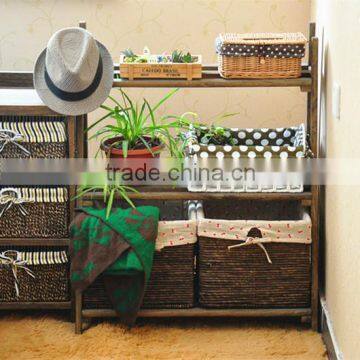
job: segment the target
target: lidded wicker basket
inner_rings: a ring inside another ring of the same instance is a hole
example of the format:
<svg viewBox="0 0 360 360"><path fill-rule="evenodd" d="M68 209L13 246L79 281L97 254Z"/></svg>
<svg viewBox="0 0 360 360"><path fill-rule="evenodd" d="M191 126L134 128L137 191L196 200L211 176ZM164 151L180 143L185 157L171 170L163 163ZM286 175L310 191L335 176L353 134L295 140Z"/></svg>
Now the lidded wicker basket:
<svg viewBox="0 0 360 360"><path fill-rule="evenodd" d="M220 75L225 78L295 78L301 76L301 60L305 55L305 49L306 39L302 33L248 33L244 34L228 33L218 35L216 42L216 51L218 55Z"/></svg>

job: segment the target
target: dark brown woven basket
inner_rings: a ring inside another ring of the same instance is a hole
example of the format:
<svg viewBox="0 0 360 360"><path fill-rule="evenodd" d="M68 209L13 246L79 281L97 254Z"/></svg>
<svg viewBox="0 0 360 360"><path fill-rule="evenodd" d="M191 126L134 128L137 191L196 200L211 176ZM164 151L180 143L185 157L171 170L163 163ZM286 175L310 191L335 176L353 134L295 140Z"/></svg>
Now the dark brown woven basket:
<svg viewBox="0 0 360 360"><path fill-rule="evenodd" d="M41 261L37 264L27 264L26 267L31 270L35 277L31 277L23 268L18 268L17 272L19 296L17 296L14 283L15 283L13 272L10 265L5 265L0 262L0 302L48 302L69 301L70 297L69 284L69 274L67 258L51 264L46 261ZM45 258L50 253L65 251L62 249L42 249L43 253L46 253ZM34 254L31 249L26 249L26 255ZM0 249L0 253L6 250L8 249Z"/></svg>
<svg viewBox="0 0 360 360"><path fill-rule="evenodd" d="M66 238L69 234L68 230L69 224L69 205L68 201L37 202L36 200L33 202L26 202L22 204L23 207L27 212L26 216L21 212L17 204L12 205L8 210L6 210L0 218L0 238L6 238L10 237L21 238ZM67 194L66 188L62 190Z"/></svg>
<svg viewBox="0 0 360 360"><path fill-rule="evenodd" d="M228 246L234 245L234 240L221 239L201 236L199 240L199 302L202 307L225 308L279 308L284 307L293 308L310 307L311 275L311 244L289 243L268 243L264 245L273 263L269 264L263 251L260 247L253 245L234 248L229 251ZM296 203L290 203L287 209L282 203L274 203L265 207L265 203L249 203L242 204L242 209L233 204L226 203L223 210L220 204L209 206L209 210L204 203L205 219L217 218L224 219L244 218L241 214L247 213L247 218L255 218L288 220L298 218Z"/></svg>
<svg viewBox="0 0 360 360"><path fill-rule="evenodd" d="M65 118L62 116L1 116L0 133L0 149L0 158L66 158L68 153L67 146ZM12 141L5 141L15 136L19 137Z"/></svg>
<svg viewBox="0 0 360 360"><path fill-rule="evenodd" d="M199 242L200 253L199 258L199 278L200 286L199 301L202 306L209 307L241 307L252 308L267 307L271 308L288 307L310 307L310 281L311 277L310 266L310 246L302 244L282 244L276 243L266 244L266 249L273 263L269 265L262 250L256 246L249 246L228 251L228 246L233 244L233 240L216 239L200 237Z"/></svg>
<svg viewBox="0 0 360 360"><path fill-rule="evenodd" d="M166 247L159 251L155 251L151 277L146 290L142 307L145 308L189 308L194 306L195 295L194 294L194 265L196 244L188 244L184 245ZM83 293L84 308L110 308L112 307L107 296L101 276ZM157 201L150 204L160 207L161 219L167 221L184 219L184 207L182 201ZM144 205L151 203L144 201L138 201L135 205Z"/></svg>
<svg viewBox="0 0 360 360"><path fill-rule="evenodd" d="M145 308L191 308L194 304L194 263L195 247L192 243L187 245L166 248L159 252L155 253L151 277L145 294L142 307ZM96 308L103 309L113 308L107 296L102 278L100 277L83 293L84 309L91 309Z"/></svg>

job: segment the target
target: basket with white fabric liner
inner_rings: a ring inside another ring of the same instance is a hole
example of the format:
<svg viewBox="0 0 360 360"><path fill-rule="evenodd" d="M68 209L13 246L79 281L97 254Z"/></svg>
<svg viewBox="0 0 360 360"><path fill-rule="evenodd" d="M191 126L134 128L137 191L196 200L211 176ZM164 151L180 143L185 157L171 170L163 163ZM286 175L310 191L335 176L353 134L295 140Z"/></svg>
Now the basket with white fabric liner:
<svg viewBox="0 0 360 360"><path fill-rule="evenodd" d="M2 187L0 190L0 238L7 238L11 237L18 238L68 238L69 216L68 189L64 187Z"/></svg>
<svg viewBox="0 0 360 360"><path fill-rule="evenodd" d="M238 204L227 202L214 202L199 203L197 207L199 253L198 257L199 269L199 300L200 306L218 308L305 308L310 306L311 280L311 220L308 214L303 212L300 205L296 202L289 203L275 202L268 203L263 201L255 202L245 201Z"/></svg>
<svg viewBox="0 0 360 360"><path fill-rule="evenodd" d="M286 128L275 128L247 129L198 126L194 127L190 132L185 135L188 139L187 160L188 166L193 170L191 174L200 174L200 170L208 167L211 163L213 168L221 168L226 176L222 176L220 180L215 180L209 177L199 176L195 179L191 178L188 182L188 190L194 192L219 192L303 192L302 159L312 156L306 141L306 130L304 124L299 125ZM263 159L269 166L277 162L281 163L281 167L286 169L289 164L292 172L279 173L279 177L265 171L263 175L255 171L254 176L244 177L240 180L233 178L231 171L235 168L239 168L239 164L245 161L249 162ZM221 133L217 133L220 128ZM228 172L225 171L228 166Z"/></svg>
<svg viewBox="0 0 360 360"><path fill-rule="evenodd" d="M0 158L65 158L67 155L67 141L65 117L61 116L0 116Z"/></svg>
<svg viewBox="0 0 360 360"><path fill-rule="evenodd" d="M6 246L1 246L0 251L0 302L50 302L69 301L70 297L69 280L69 260L65 248L48 248L44 247L38 248Z"/></svg>
<svg viewBox="0 0 360 360"><path fill-rule="evenodd" d="M160 219L158 227L158 232L151 276L147 286L142 306L144 308L189 308L194 306L195 298L194 286L195 278L195 260L197 236L196 235L196 213L195 204L191 203L185 207L182 201L135 201L135 205L150 205L160 207ZM100 276L91 286L84 291L83 296L83 305L85 309L108 309L112 307L106 292L103 281Z"/></svg>

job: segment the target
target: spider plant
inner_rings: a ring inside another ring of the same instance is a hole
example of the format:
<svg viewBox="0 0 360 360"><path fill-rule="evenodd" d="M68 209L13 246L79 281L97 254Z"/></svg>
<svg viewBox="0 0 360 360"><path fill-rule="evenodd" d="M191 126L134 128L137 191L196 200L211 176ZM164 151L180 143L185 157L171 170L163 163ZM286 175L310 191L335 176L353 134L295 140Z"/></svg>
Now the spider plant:
<svg viewBox="0 0 360 360"><path fill-rule="evenodd" d="M122 199L126 201L132 208L136 207L129 197L128 192L138 193L137 189L121 184L109 184L105 183L104 185L93 185L95 186L87 185L80 185L77 189L77 193L72 200L76 199L81 198L87 194L101 191L103 194L103 201L106 205L106 219L108 219L110 215L113 205L115 199L115 195L119 195L117 199Z"/></svg>
<svg viewBox="0 0 360 360"><path fill-rule="evenodd" d="M133 102L127 94L122 89L118 89L121 95L121 102L110 95L108 99L112 102L113 106L103 105L100 107L108 112L85 130L89 131L96 126L109 119L113 120L113 124L108 124L99 129L89 139L101 137L101 144L100 148L114 157L128 157L140 152L144 156L149 155L154 156L160 152L163 147L167 148L172 156L180 156L179 149L178 132L184 127L185 123L181 117L173 116L169 116L158 118L155 115L156 110L175 94L180 89L175 89L164 96L157 104L153 106L144 98L141 104ZM117 152L118 156L114 155Z"/></svg>

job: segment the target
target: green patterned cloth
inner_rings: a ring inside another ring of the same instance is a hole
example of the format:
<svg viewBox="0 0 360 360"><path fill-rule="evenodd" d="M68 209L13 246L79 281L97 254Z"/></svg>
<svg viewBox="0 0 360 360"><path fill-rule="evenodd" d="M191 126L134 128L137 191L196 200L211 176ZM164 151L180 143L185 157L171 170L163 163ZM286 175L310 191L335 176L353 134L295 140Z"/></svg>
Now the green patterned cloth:
<svg viewBox="0 0 360 360"><path fill-rule="evenodd" d="M136 319L137 313L141 305L146 285L150 277L156 240L159 215L158 208L150 206L143 206L135 209L114 209L108 219L106 219L106 209L82 208L80 214L76 216L70 227L71 240L70 245L71 267L71 280L73 289L83 291L94 282L99 275L103 274L105 287L116 312L125 324L132 325Z"/></svg>

